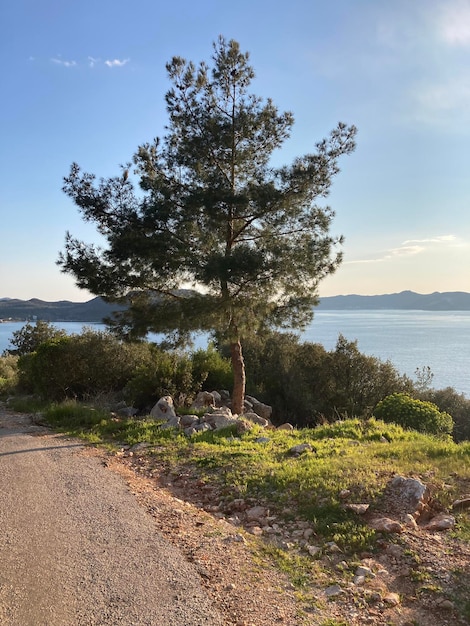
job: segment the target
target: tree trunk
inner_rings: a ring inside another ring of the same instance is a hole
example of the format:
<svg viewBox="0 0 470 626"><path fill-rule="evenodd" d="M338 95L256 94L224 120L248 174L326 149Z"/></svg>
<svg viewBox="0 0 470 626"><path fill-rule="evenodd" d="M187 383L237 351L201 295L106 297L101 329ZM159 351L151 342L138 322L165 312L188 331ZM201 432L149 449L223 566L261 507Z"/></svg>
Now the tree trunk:
<svg viewBox="0 0 470 626"><path fill-rule="evenodd" d="M240 340L235 341L230 344L232 366L234 383L233 385L232 402L232 413L239 415L243 413L245 392L246 377L245 372L245 367Z"/></svg>

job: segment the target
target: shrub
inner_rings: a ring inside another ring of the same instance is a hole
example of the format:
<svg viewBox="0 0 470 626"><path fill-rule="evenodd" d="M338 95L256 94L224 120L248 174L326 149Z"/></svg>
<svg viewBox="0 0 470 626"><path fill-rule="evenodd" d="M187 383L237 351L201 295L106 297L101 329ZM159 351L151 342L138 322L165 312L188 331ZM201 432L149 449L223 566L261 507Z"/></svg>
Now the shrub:
<svg viewBox="0 0 470 626"><path fill-rule="evenodd" d="M230 360L221 355L212 343L205 349L200 349L193 352L191 357L192 363L192 374L194 382L201 388L208 391L223 389L232 389L233 379Z"/></svg>
<svg viewBox="0 0 470 626"><path fill-rule="evenodd" d="M40 344L35 352L22 355L18 362L20 387L25 391L31 392L50 400L62 400L68 398L83 398L103 393L121 390L132 376L138 364L148 356L148 345L122 342L108 332L85 330L82 334L55 338Z"/></svg>
<svg viewBox="0 0 470 626"><path fill-rule="evenodd" d="M9 353L19 356L34 352L43 343L55 339L65 337L67 332L57 328L48 322L44 321L37 321L35 325L28 322L20 329L13 333L10 342L14 349L7 350Z"/></svg>
<svg viewBox="0 0 470 626"><path fill-rule="evenodd" d="M374 413L375 417L386 422L394 422L406 428L412 429L429 434L451 434L454 425L452 417L447 413L441 412L437 406L430 402L414 399L407 394L403 393L396 393L386 397L386 398L377 404Z"/></svg>
<svg viewBox="0 0 470 626"><path fill-rule="evenodd" d="M429 401L437 405L440 410L449 413L452 417L454 421L454 425L453 438L458 442L466 440L470 440L470 400L450 386L443 389L429 389L420 394L419 398L423 400Z"/></svg>
<svg viewBox="0 0 470 626"><path fill-rule="evenodd" d="M3 354L5 355L0 357L0 393L7 394L13 391L17 383L18 377L18 369L17 365L18 361L18 357L7 354Z"/></svg>
<svg viewBox="0 0 470 626"><path fill-rule="evenodd" d="M247 372L247 391L273 406L273 420L278 422L286 420L298 426L309 426L325 420L334 420L340 417L369 416L377 403L391 393L412 390L412 383L407 377L401 376L390 362L383 362L375 357L365 355L360 352L355 341L351 342L340 335L334 351L326 351L321 345L300 341L296 334L272 332L244 341L244 350Z"/></svg>
<svg viewBox="0 0 470 626"><path fill-rule="evenodd" d="M18 357L11 355L7 354L0 357L0 378L9 379L16 377L18 369L17 366L18 361Z"/></svg>
<svg viewBox="0 0 470 626"><path fill-rule="evenodd" d="M139 364L130 377L124 389L124 395L127 400L140 409L150 409L160 397L167 395L184 397L192 394L196 391L197 387L193 380L191 359L188 355L174 351L164 351L156 346L149 346L149 353L145 361Z"/></svg>

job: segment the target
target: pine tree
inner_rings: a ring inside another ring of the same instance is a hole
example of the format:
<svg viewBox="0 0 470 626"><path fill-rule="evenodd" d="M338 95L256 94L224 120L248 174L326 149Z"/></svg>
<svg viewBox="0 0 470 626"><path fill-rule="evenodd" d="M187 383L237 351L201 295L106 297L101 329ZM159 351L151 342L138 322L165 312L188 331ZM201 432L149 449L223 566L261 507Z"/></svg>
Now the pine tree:
<svg viewBox="0 0 470 626"><path fill-rule="evenodd" d="M172 87L165 96L169 119L166 136L139 147L134 157L134 172L140 183L135 187L126 165L121 175L97 182L93 174L84 173L74 163L62 189L78 206L85 220L93 222L108 244L105 249L83 243L67 233L65 248L58 261L64 271L73 275L78 285L111 301L126 301L130 306L114 320L117 328L131 336L142 336L149 332L162 332L180 339L192 331L211 331L230 345L234 377L232 411L242 413L245 388L245 370L242 352L243 338L265 327L303 328L312 318L319 282L336 269L342 258L337 246L343 239L329 234L334 211L316 203L327 195L341 155L354 151L356 128L340 123L327 138L316 144L314 152L295 159L291 165L276 168L270 164L272 155L289 136L294 121L291 112L279 113L270 99L264 100L248 91L254 76L248 53L242 53L238 43L220 38L214 45L211 68L204 61L197 66L177 56L166 66Z"/></svg>

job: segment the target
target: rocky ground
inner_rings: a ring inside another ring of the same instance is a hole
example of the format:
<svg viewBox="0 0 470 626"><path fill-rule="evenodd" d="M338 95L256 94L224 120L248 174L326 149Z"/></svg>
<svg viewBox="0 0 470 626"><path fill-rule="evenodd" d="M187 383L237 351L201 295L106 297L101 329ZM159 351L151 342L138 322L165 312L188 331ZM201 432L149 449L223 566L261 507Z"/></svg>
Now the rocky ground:
<svg viewBox="0 0 470 626"><path fill-rule="evenodd" d="M309 625L326 626L384 625L397 626L450 626L470 623L470 545L456 539L449 530L439 531L401 523L399 533L384 533L377 550L353 560L332 544L306 552L306 546L314 545L314 530L307 521L298 519L285 524L270 514L269 504L237 499L221 504L221 496L213 485L203 484L190 475L172 474L143 445L115 454L91 447L85 449L84 454L98 456L104 465L121 476L139 502L154 519L159 531L180 549L196 570L215 607L223 616L227 626ZM282 553L312 559L311 574L302 587L292 585L292 570L287 574L280 571L262 546L280 545ZM391 491L380 504L382 518L395 518L396 496ZM470 496L470 484L460 484L461 497ZM40 429L32 425L30 434L40 434ZM29 419L24 416L12 415L11 419Z"/></svg>
<svg viewBox="0 0 470 626"><path fill-rule="evenodd" d="M338 625L449 626L470 623L470 545L453 537L451 530L435 530L414 524L400 524L400 532L384 533L377 550L352 561L333 544L322 548L321 552L309 549L315 564L312 577L299 589L266 557L260 556L260 544L272 543L293 554L306 555L305 547L312 544L313 528L303 519L283 524L271 518L265 502L261 507L256 502L237 499L231 505L221 504L221 498L214 486L201 484L191 476L170 474L158 461L158 457L137 449L108 457L104 462L124 476L140 501L150 511L162 533L183 549L188 558L198 566L203 582L219 610L223 611L229 625L245 626L292 625ZM397 494L391 489L368 520L372 524L383 519L397 519ZM462 497L470 495L470 484L461 484Z"/></svg>

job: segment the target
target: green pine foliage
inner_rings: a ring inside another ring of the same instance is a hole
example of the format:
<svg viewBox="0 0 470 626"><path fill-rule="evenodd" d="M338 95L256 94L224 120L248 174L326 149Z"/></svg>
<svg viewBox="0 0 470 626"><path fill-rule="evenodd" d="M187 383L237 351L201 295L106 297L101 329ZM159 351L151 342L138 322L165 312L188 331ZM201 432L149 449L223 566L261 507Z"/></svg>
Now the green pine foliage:
<svg viewBox="0 0 470 626"><path fill-rule="evenodd" d="M112 301L124 302L129 307L114 319L115 327L128 337L142 337L149 331L166 333L181 342L193 331L214 331L231 345L234 411L241 412L245 387L245 375L241 344L258 329L270 327L300 328L311 320L319 283L339 266L342 237L330 234L334 212L323 203L339 170L338 159L354 151L356 128L340 122L327 138L315 143L312 151L279 168L272 165L272 157L290 135L294 120L291 112L279 112L270 99L264 100L250 91L255 71L237 42L220 37L214 46L211 66L203 61L198 65L176 56L166 66L171 86L165 98L168 121L166 137L141 145L134 156L136 182L128 164L118 176L98 181L74 163L62 189L78 207L84 219L94 224L106 243L103 247L88 245L67 233L65 248L58 261L64 271L74 276L78 285Z"/></svg>

